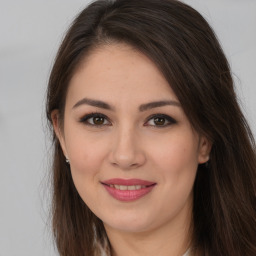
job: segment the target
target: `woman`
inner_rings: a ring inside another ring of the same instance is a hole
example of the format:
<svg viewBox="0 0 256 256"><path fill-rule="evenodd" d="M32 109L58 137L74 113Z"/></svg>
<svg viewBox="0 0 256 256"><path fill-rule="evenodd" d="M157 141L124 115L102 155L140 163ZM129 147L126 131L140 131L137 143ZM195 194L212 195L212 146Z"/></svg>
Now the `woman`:
<svg viewBox="0 0 256 256"><path fill-rule="evenodd" d="M214 256L218 255L233 256L256 256L256 164L254 139L237 103L229 66L220 46L212 30L200 14L190 7L176 0L126 0L106 1L95 1L79 14L67 33L60 48L49 79L47 103L47 118L54 129L53 138L54 145L53 174L53 229L58 250L61 256L104 255L120 256L125 255L164 255Z"/></svg>

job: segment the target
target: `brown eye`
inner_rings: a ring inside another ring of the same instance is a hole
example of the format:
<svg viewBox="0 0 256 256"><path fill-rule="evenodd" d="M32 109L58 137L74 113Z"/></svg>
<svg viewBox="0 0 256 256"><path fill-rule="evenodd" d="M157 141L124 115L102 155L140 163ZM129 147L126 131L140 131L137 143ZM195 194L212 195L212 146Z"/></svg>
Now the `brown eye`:
<svg viewBox="0 0 256 256"><path fill-rule="evenodd" d="M160 128L169 126L170 125L177 123L176 120L169 116L164 114L154 114L148 118L148 120L145 124L145 126L151 126Z"/></svg>
<svg viewBox="0 0 256 256"><path fill-rule="evenodd" d="M154 119L154 124L158 126L160 126L165 125L166 121L166 119L161 117L157 117L155 118Z"/></svg>
<svg viewBox="0 0 256 256"><path fill-rule="evenodd" d="M93 124L98 125L103 125L105 120L105 118L103 117L93 117Z"/></svg>
<svg viewBox="0 0 256 256"><path fill-rule="evenodd" d="M91 113L93 114L89 114L82 118L80 121L81 122L87 125L94 126L99 126L99 127L107 125L111 125L111 124L107 117L104 115L100 113Z"/></svg>

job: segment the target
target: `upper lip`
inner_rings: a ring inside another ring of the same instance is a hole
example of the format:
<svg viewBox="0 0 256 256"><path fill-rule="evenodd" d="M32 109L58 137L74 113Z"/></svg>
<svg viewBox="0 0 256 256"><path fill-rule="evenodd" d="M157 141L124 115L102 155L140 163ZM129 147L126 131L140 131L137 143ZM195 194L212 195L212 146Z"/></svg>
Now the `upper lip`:
<svg viewBox="0 0 256 256"><path fill-rule="evenodd" d="M108 185L122 185L127 186L138 185L149 186L154 185L157 183L150 181L138 179L126 179L116 178L112 178L114 179L105 180L100 183L102 183Z"/></svg>

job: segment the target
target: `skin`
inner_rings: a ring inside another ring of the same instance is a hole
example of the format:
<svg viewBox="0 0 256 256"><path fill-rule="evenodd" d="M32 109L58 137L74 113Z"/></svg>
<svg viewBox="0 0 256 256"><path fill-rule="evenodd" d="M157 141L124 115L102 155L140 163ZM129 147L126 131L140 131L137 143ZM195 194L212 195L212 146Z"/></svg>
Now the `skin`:
<svg viewBox="0 0 256 256"><path fill-rule="evenodd" d="M165 79L151 60L128 45L120 44L102 46L86 57L72 78L67 93L63 129L60 128L57 109L52 114L55 131L60 141L64 154L70 161L71 172L76 187L81 197L89 207L103 222L112 247L112 254L116 256L157 255L166 256L173 255L180 256L188 249L191 238L191 222L193 197L192 191L198 164L208 162L211 145L207 139L193 130L176 96ZM135 178L155 182L156 184L150 193L137 200L129 202L122 202L112 197L100 182L114 178L128 179ZM140 109L141 105L157 101L172 101L172 104L145 109ZM98 106L90 106L91 102L80 102L84 98L91 99L107 103L112 109L104 109L104 105ZM99 124L92 118L85 117L94 112L104 115ZM163 114L175 120L157 119L151 115Z"/></svg>

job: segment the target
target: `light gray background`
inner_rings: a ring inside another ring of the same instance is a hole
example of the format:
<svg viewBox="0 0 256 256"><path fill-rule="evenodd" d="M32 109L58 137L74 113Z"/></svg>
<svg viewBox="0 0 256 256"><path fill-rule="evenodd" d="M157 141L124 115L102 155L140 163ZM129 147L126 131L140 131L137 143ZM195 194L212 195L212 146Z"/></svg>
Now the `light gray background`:
<svg viewBox="0 0 256 256"><path fill-rule="evenodd" d="M47 81L56 51L64 32L76 13L84 7L88 1L74 0L47 0L43 1L29 0L4 1L0 0L0 172L0 256L51 256L56 255L48 226L49 189L47 180L49 151L50 149L44 114L44 106L45 92ZM186 0L185 2L191 5L201 12L215 29L232 67L241 105L252 127L254 134L256 134L256 63L256 0Z"/></svg>

